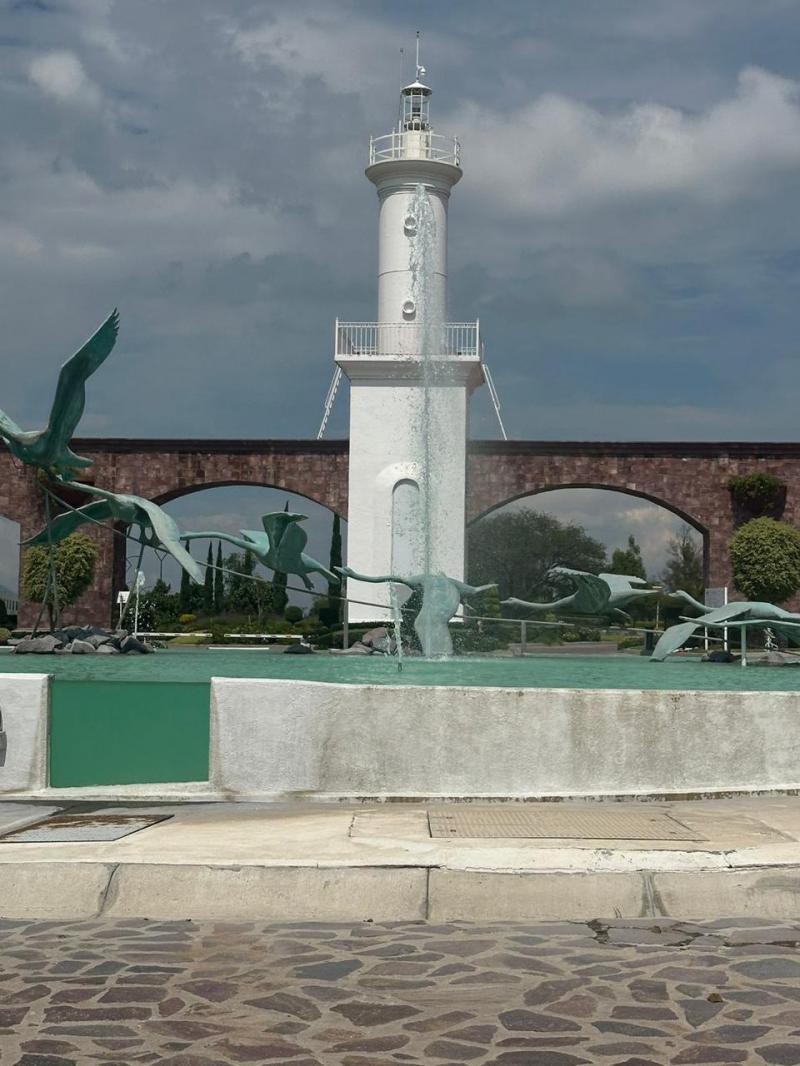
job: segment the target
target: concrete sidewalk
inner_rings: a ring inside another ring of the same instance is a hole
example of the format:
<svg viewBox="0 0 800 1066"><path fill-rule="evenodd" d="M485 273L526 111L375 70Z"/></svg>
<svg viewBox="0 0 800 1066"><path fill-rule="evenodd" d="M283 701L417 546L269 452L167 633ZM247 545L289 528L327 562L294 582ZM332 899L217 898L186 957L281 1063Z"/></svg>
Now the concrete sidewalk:
<svg viewBox="0 0 800 1066"><path fill-rule="evenodd" d="M800 797L772 797L667 803L495 804L490 810L556 810L576 819L596 810L615 815L670 814L697 840L494 838L435 838L430 835L429 814L485 809L485 805L384 805L380 806L201 804L102 807L104 811L171 814L171 818L116 841L60 843L0 842L0 917L17 918L147 917L156 919L375 920L482 920L622 918L648 917L707 918L722 914L791 919L800 915ZM53 806L0 804L0 833L51 814Z"/></svg>

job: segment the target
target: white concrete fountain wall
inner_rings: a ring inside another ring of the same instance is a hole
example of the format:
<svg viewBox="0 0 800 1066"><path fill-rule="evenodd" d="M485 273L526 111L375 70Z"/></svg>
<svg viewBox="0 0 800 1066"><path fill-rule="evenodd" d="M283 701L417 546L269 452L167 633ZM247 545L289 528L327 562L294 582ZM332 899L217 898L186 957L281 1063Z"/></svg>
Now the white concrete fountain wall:
<svg viewBox="0 0 800 1066"><path fill-rule="evenodd" d="M781 789L800 787L800 693L483 688L345 685L291 680L215 679L212 683L211 782L214 788L233 796L442 797L542 797L633 794L652 795Z"/></svg>
<svg viewBox="0 0 800 1066"><path fill-rule="evenodd" d="M6 763L0 768L0 793L29 793L45 788L47 781L49 678L44 675L13 674L0 674L0 712L7 741Z"/></svg>
<svg viewBox="0 0 800 1066"><path fill-rule="evenodd" d="M0 675L0 707L8 740L7 764L0 768L0 794L9 797L132 799L259 799L459 798L688 795L800 789L800 693L483 688L348 685L290 680L217 678L211 682L210 781L59 789L47 787L48 719L48 679L44 675Z"/></svg>

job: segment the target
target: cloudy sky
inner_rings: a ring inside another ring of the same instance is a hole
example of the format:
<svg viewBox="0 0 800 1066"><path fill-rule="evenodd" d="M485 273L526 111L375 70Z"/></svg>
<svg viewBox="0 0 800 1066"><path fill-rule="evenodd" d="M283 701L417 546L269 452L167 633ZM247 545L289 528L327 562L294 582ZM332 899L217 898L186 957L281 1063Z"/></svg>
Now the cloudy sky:
<svg viewBox="0 0 800 1066"><path fill-rule="evenodd" d="M0 314L0 405L26 427L46 420L57 367L117 304L123 325L114 355L92 380L82 432L103 435L312 436L332 369L333 318L374 318L377 198L363 174L368 136L391 129L401 75L399 51L421 27L436 128L462 138L465 174L451 201L451 318L481 320L509 434L521 438L796 439L800 335L800 6L796 0L509 0L426 3L402 0L6 0L0 7ZM495 435L491 407L478 395L472 415L476 435ZM331 422L331 435L346 434L346 396Z"/></svg>

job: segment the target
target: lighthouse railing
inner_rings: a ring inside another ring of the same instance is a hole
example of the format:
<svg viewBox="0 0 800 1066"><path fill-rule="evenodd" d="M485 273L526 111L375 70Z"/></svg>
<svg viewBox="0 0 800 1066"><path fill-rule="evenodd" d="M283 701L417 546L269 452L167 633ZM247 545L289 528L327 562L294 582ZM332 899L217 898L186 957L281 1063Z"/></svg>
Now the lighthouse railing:
<svg viewBox="0 0 800 1066"><path fill-rule="evenodd" d="M420 351L423 339L423 330L417 322L382 323L376 322L336 322L336 357L358 356L412 356ZM440 356L450 358L479 356L481 348L479 322L444 323L441 327L441 338L436 346ZM425 339L429 344L431 339L426 331Z"/></svg>
<svg viewBox="0 0 800 1066"><path fill-rule="evenodd" d="M369 153L369 164L405 159L425 159L457 166L461 166L461 147L457 138L436 134L430 131L396 130L383 136L370 138Z"/></svg>

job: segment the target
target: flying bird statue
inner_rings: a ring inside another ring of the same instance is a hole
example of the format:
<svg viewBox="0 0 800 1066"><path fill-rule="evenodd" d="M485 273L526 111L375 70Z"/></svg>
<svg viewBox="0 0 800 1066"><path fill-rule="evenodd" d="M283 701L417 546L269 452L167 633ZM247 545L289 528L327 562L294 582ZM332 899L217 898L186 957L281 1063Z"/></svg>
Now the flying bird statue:
<svg viewBox="0 0 800 1066"><path fill-rule="evenodd" d="M63 485L102 498L99 500L68 511L53 518L47 527L24 543L28 545L42 545L60 542L82 525L91 522L99 523L111 518L139 528L138 541L143 546L166 550L196 582L202 584L204 579L203 570L197 561L193 559L181 542L186 539L175 522L162 508L148 500L135 495L114 493L94 486L85 485L64 480Z"/></svg>
<svg viewBox="0 0 800 1066"><path fill-rule="evenodd" d="M677 590L672 596L701 612L701 617L696 619L682 618L681 623L667 629L659 639L651 656L652 661L663 661L682 646L697 630L705 627L720 628L764 625L780 632L795 630L800 626L800 615L766 602L754 601L738 601L714 608L704 605L683 590Z"/></svg>
<svg viewBox="0 0 800 1066"><path fill-rule="evenodd" d="M595 615L614 614L628 621L627 616L622 608L635 599L660 593L660 588L641 588L648 583L635 576L604 573L597 575L556 565L549 570L547 576L567 577L575 587L572 593L549 603L533 603L512 597L501 602L504 604L540 612L566 610L578 614Z"/></svg>
<svg viewBox="0 0 800 1066"><path fill-rule="evenodd" d="M85 408L85 385L87 380L102 364L114 347L118 331L119 317L116 308L99 329L61 368L47 427L37 431L23 431L8 415L0 410L0 435L12 453L25 464L44 470L55 476L72 476L77 470L91 466L93 461L79 456L70 449L69 444Z"/></svg>
<svg viewBox="0 0 800 1066"><path fill-rule="evenodd" d="M406 576L391 575L369 576L359 573L348 567L336 567L337 571L344 576L371 583L400 583L413 590L422 592L422 605L414 622L414 628L419 638L425 657L433 658L453 655L453 645L448 623L456 613L464 598L479 594L497 587L495 583L478 586L472 586L441 573Z"/></svg>
<svg viewBox="0 0 800 1066"><path fill-rule="evenodd" d="M251 552L260 563L273 570L298 576L309 591L313 586L308 575L315 572L320 574L329 581L339 582L339 578L322 564L304 552L308 537L306 532L298 523L305 521L307 516L286 511L268 513L262 517L263 531L242 530L239 537L233 534L211 531L183 533L181 540L220 539L232 544L241 550Z"/></svg>

